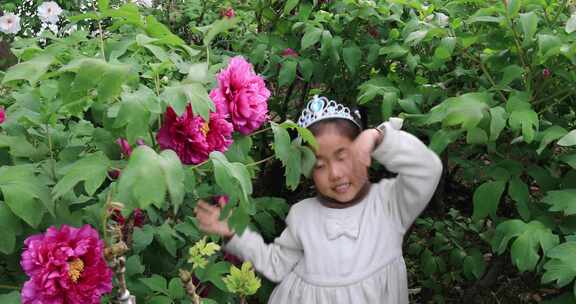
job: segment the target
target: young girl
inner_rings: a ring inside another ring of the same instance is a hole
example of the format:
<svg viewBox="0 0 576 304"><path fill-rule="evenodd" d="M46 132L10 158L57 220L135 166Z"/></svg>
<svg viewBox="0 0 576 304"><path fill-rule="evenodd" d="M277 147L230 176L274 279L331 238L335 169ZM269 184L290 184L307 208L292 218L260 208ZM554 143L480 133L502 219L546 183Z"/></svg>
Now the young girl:
<svg viewBox="0 0 576 304"><path fill-rule="evenodd" d="M376 128L362 131L348 108L322 97L315 96L308 104L298 122L300 126L309 128L320 146L315 152L317 159L312 175L318 193L316 197L306 199L292 206L286 220L287 227L272 244L266 244L258 233L248 229L239 235L230 230L225 221L219 221L220 209L202 202L196 208L200 229L229 238L225 250L253 263L255 269L272 281L280 282L271 295L269 303L278 304L293 303L346 304L389 304L408 303L407 271L402 255L402 243L405 232L431 199L440 177L442 166L438 157L413 135L400 130L402 121L398 119L385 123ZM372 157L391 171L398 173L396 178L382 180L374 185L369 182L367 171Z"/></svg>

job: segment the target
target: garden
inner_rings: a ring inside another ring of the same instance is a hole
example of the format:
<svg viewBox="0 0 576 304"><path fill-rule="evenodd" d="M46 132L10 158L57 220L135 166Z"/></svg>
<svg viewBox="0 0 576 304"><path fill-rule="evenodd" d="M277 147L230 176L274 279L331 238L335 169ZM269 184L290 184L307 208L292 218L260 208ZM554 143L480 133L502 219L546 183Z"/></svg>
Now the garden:
<svg viewBox="0 0 576 304"><path fill-rule="evenodd" d="M296 124L300 111L314 95L323 95L360 110L365 129L397 116L403 119L403 129L417 136L442 158L444 171L433 199L405 236L403 252L408 270L410 303L576 303L576 2L569 0L83 0L74 1L4 0L0 3L0 304L25 303L266 303L275 285L258 274L250 262L244 262L223 250L224 239L201 232L193 211L200 199L222 207L221 216L236 233L252 228L271 243L283 231L290 206L316 193L309 177L316 161L314 150L318 143L310 131ZM395 176L375 162L369 170L372 181Z"/></svg>

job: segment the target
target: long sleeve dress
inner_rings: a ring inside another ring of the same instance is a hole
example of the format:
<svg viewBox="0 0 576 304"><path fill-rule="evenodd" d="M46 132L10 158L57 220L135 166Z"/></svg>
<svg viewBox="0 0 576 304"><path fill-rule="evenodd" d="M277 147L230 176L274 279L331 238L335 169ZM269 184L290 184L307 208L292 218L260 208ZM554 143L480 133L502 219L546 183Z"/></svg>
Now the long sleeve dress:
<svg viewBox="0 0 576 304"><path fill-rule="evenodd" d="M414 136L387 124L383 141L375 150L372 156L389 170L398 174L395 178L385 179L371 185L367 195L355 205L342 209L329 208L320 203L317 198L306 199L292 206L286 219L287 227L273 243L267 245L258 233L246 229L243 234L234 236L225 246L225 250L253 263L256 270L272 281L280 282L271 295L268 303L279 304L408 304L407 270L402 255L403 236L416 217L421 213L431 198L440 179L442 165L437 155Z"/></svg>

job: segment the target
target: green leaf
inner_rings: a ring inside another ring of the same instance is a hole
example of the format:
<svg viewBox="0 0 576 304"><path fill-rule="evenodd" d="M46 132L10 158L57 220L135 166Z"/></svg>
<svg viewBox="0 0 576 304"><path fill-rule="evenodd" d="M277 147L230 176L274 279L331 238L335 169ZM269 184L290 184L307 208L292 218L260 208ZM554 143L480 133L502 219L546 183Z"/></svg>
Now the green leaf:
<svg viewBox="0 0 576 304"><path fill-rule="evenodd" d="M446 117L443 120L443 126L453 126L461 124L463 129L470 129L476 126L482 119L489 108L488 104L491 99L491 95L483 92L476 93L469 93L456 97L446 99L441 105L445 110Z"/></svg>
<svg viewBox="0 0 576 304"><path fill-rule="evenodd" d="M566 190L548 191L542 201L552 206L548 209L551 211L562 211L566 215L572 215L576 214L576 189L564 189Z"/></svg>
<svg viewBox="0 0 576 304"><path fill-rule="evenodd" d="M234 28L238 22L238 18L223 18L214 22L211 26L204 38L203 42L205 46L208 46L217 35L230 29Z"/></svg>
<svg viewBox="0 0 576 304"><path fill-rule="evenodd" d="M576 130L571 130L568 134L564 135L557 143L558 145L563 146L572 146L576 145Z"/></svg>
<svg viewBox="0 0 576 304"><path fill-rule="evenodd" d="M555 281L557 286L561 288L572 282L576 276L576 259L573 258L576 256L576 242L572 241L568 241L557 246L548 251L547 256L550 260L544 264L545 271L542 277L542 283L546 284Z"/></svg>
<svg viewBox="0 0 576 304"><path fill-rule="evenodd" d="M415 45L421 42L427 35L429 31L426 29L422 30L420 30L412 32L407 36L404 42L408 45Z"/></svg>
<svg viewBox="0 0 576 304"><path fill-rule="evenodd" d="M147 146L143 145L137 147L131 155L127 167L123 170L119 180L119 192L124 193L130 193L137 203L140 208L147 209L153 202L156 206L160 207L164 204L166 191L166 183L160 181L164 181L164 175L163 170L160 164L159 158L155 151Z"/></svg>
<svg viewBox="0 0 576 304"><path fill-rule="evenodd" d="M530 219L530 208L528 207L529 199L529 190L527 185L520 178L516 176L511 179L508 190L508 194L512 200L516 201L517 210L522 218L526 221Z"/></svg>
<svg viewBox="0 0 576 304"><path fill-rule="evenodd" d="M174 213L177 214L179 208L183 201L185 192L184 185L185 174L180 160L177 154L172 150L165 150L160 153L158 161L163 172L164 178L171 201L174 207Z"/></svg>
<svg viewBox="0 0 576 304"><path fill-rule="evenodd" d="M550 57L554 56L560 53L560 48L562 44L562 40L558 37L553 35L543 34L539 34L538 39L539 57L539 61L542 63L546 61Z"/></svg>
<svg viewBox="0 0 576 304"><path fill-rule="evenodd" d="M576 169L576 154L570 154L566 155L562 155L560 158L561 161L567 164L574 169Z"/></svg>
<svg viewBox="0 0 576 304"><path fill-rule="evenodd" d="M434 57L442 61L450 59L456 45L456 38L454 37L444 37L441 41L439 45L436 49L434 55Z"/></svg>
<svg viewBox="0 0 576 304"><path fill-rule="evenodd" d="M285 5L284 7L283 14L286 15L290 14L291 11L298 5L300 0L287 0Z"/></svg>
<svg viewBox="0 0 576 304"><path fill-rule="evenodd" d="M209 264L205 269L196 269L195 272L196 275L201 282L205 282L208 281L214 284L219 289L224 291L228 291L222 279L224 273L228 273L230 266L230 264L226 262L218 262L213 264Z"/></svg>
<svg viewBox="0 0 576 304"><path fill-rule="evenodd" d="M301 171L303 175L308 179L311 175L316 162L316 157L313 151L309 148L304 146L300 146L299 149L301 153Z"/></svg>
<svg viewBox="0 0 576 304"><path fill-rule="evenodd" d="M507 13L509 18L515 18L518 13L520 9L522 4L522 0L509 0L507 3Z"/></svg>
<svg viewBox="0 0 576 304"><path fill-rule="evenodd" d="M248 203L248 198L252 193L252 185L249 172L244 164L240 163L230 163L222 153L215 150L214 152L210 153L210 159L214 166L214 173L217 184L229 195L238 194L238 190L241 198L244 202Z"/></svg>
<svg viewBox="0 0 576 304"><path fill-rule="evenodd" d="M490 134L489 141L496 141L504 128L505 128L508 117L508 115L504 108L497 106L499 107L490 108L491 121L490 122Z"/></svg>
<svg viewBox="0 0 576 304"><path fill-rule="evenodd" d="M354 45L353 46L344 48L342 51L343 59L345 63L352 75L356 74L360 65L362 58L362 52L361 50L358 46Z"/></svg>
<svg viewBox="0 0 576 304"><path fill-rule="evenodd" d="M549 144L553 141L558 139L564 136L568 133L568 131L560 126L554 125L542 132L542 137L539 148L536 150L538 154L541 154L548 144Z"/></svg>
<svg viewBox="0 0 576 304"><path fill-rule="evenodd" d="M50 54L46 53L35 57L30 60L20 63L9 68L6 72L2 81L2 84L15 80L27 80L30 84L34 86L37 81L45 74L50 66L55 61L55 57Z"/></svg>
<svg viewBox="0 0 576 304"><path fill-rule="evenodd" d="M99 11L103 12L109 9L109 0L98 0L98 7Z"/></svg>
<svg viewBox="0 0 576 304"><path fill-rule="evenodd" d="M388 59L393 59L401 57L405 55L409 52L409 49L405 47L398 44L391 44L393 45L383 47L379 50L378 54L381 55L387 55Z"/></svg>
<svg viewBox="0 0 576 304"><path fill-rule="evenodd" d="M21 230L21 226L20 222L17 217L13 214L5 203L0 202L0 252L4 254L8 255L14 252L16 241L16 236L17 232Z"/></svg>
<svg viewBox="0 0 576 304"><path fill-rule="evenodd" d="M522 79L523 74L525 70L521 67L517 65L513 64L514 65L509 65L502 69L502 79L499 83L500 86L504 87L508 85L513 82L513 81L518 79Z"/></svg>
<svg viewBox="0 0 576 304"><path fill-rule="evenodd" d="M43 182L34 175L34 168L30 165L18 165L16 166L4 166L0 167L0 189L4 197L5 202L10 209L14 214L22 219L29 225L36 228L40 223L46 210L54 215L54 210L53 203L49 195L49 191Z"/></svg>
<svg viewBox="0 0 576 304"><path fill-rule="evenodd" d="M132 248L136 254L144 249L151 244L154 238L154 234L155 232L153 227L149 225L145 225L145 226L141 228L135 227L133 233L133 243Z"/></svg>
<svg viewBox="0 0 576 304"><path fill-rule="evenodd" d="M476 189L474 193L473 198L474 209L472 218L475 220L479 220L484 218L490 215L494 219L496 219L496 213L500 200L502 194L504 190L506 185L506 181L491 181L485 183L481 185Z"/></svg>
<svg viewBox="0 0 576 304"><path fill-rule="evenodd" d="M153 273L152 277L146 278L140 278L140 281L149 288L153 291L159 292L163 294L168 295L169 293L167 287L167 282L165 278L159 275Z"/></svg>
<svg viewBox="0 0 576 304"><path fill-rule="evenodd" d="M544 254L559 243L559 237L556 235L540 221L533 221L526 223L520 220L508 220L498 225L492 243L494 250L500 254L504 252L508 243L512 238L516 238L512 244L511 249L511 257L514 265L516 265L521 272L534 269L540 258L539 250L541 248Z"/></svg>
<svg viewBox="0 0 576 304"><path fill-rule="evenodd" d="M285 171L286 179L286 184L289 189L294 190L298 187L300 180L302 160L301 150L296 145L292 144L290 147L290 150L287 161L285 164L286 172Z"/></svg>
<svg viewBox="0 0 576 304"><path fill-rule="evenodd" d="M488 136L486 132L482 129L477 127L475 127L468 130L466 139L468 144L486 144L488 141Z"/></svg>
<svg viewBox="0 0 576 304"><path fill-rule="evenodd" d="M486 267L486 262L485 264L484 258L481 252L477 248L473 248L469 254L464 258L463 265L463 269L464 273L468 276L476 279L480 279L483 275L485 271Z"/></svg>
<svg viewBox="0 0 576 304"><path fill-rule="evenodd" d="M243 297L255 294L261 285L261 280L256 275L252 267L252 264L248 261L243 262L241 269L239 269L236 266L232 265L230 269L230 275L226 276L223 280L227 287L230 292L237 294Z"/></svg>
<svg viewBox="0 0 576 304"><path fill-rule="evenodd" d="M532 10L531 12L520 14L520 24L521 24L524 35L524 41L526 42L532 40L537 30L538 26L538 16Z"/></svg>
<svg viewBox="0 0 576 304"><path fill-rule="evenodd" d="M322 29L311 27L305 33L302 38L301 43L301 49L302 51L316 44L320 39L322 35L323 31Z"/></svg>
<svg viewBox="0 0 576 304"><path fill-rule="evenodd" d="M180 115L184 112L185 108L190 101L192 104L192 108L194 113L203 117L205 121L209 121L209 110L214 111L215 107L204 86L199 83L191 83L189 84L177 84L172 86L166 87L161 95L162 99L172 106L177 114Z"/></svg>
<svg viewBox="0 0 576 304"><path fill-rule="evenodd" d="M176 257L177 252L177 246L176 242L174 238L176 233L169 224L165 222L164 224L156 229L155 233L158 238L159 243L163 245L163 247L173 256L171 257Z"/></svg>
<svg viewBox="0 0 576 304"><path fill-rule="evenodd" d="M274 141L273 146L276 157L281 160L284 166L288 160L291 146L290 136L287 130L279 125L271 121L271 126L273 131L274 137Z"/></svg>
<svg viewBox="0 0 576 304"><path fill-rule="evenodd" d="M145 270L145 267L142 263L139 255L135 255L128 257L126 261L126 277L131 277L135 275L142 274L143 274Z"/></svg>
<svg viewBox="0 0 576 304"><path fill-rule="evenodd" d="M530 143L534 140L535 133L539 126L539 121L538 114L534 110L528 109L523 109L521 110L517 110L512 112L509 119L509 125L513 130L517 130L521 129L522 131L523 138L526 143Z"/></svg>
<svg viewBox="0 0 576 304"><path fill-rule="evenodd" d="M180 299L184 297L185 295L185 291L181 281L179 278L172 278L170 282L168 288L170 297L173 299Z"/></svg>
<svg viewBox="0 0 576 304"><path fill-rule="evenodd" d="M430 142L429 147L431 149L435 152L440 155L448 145L458 139L464 131L462 130L454 130L440 129L434 133Z"/></svg>
<svg viewBox="0 0 576 304"><path fill-rule="evenodd" d="M20 292L18 291L12 291L12 292L4 294L0 294L0 303L7 304L19 304L21 303Z"/></svg>
<svg viewBox="0 0 576 304"><path fill-rule="evenodd" d="M161 295L156 295L158 296L154 296L147 302L150 304L172 304L173 302L169 297Z"/></svg>
<svg viewBox="0 0 576 304"><path fill-rule="evenodd" d="M566 23L565 28L566 33L570 34L575 31L576 31L576 13L573 13L569 19Z"/></svg>
<svg viewBox="0 0 576 304"><path fill-rule="evenodd" d="M300 65L300 69L304 81L310 81L314 71L314 64L310 59L306 58L302 60L301 60L299 64Z"/></svg>
<svg viewBox="0 0 576 304"><path fill-rule="evenodd" d="M52 192L55 200L60 197L71 191L76 184L83 181L85 190L88 195L92 196L102 184L106 178L108 169L111 165L111 163L107 157L101 152L97 152L83 157L70 166L64 175L53 188Z"/></svg>
<svg viewBox="0 0 576 304"><path fill-rule="evenodd" d="M284 86L292 84L296 77L297 62L293 60L286 60L282 65L278 77L280 86Z"/></svg>

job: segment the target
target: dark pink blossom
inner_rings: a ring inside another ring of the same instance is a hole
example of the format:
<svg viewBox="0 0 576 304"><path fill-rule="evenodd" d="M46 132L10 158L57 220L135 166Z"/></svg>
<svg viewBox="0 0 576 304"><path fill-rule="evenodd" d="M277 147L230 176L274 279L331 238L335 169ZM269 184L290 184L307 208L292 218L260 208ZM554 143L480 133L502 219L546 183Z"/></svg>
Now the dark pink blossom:
<svg viewBox="0 0 576 304"><path fill-rule="evenodd" d="M145 219L145 217L144 212L139 208L134 209L134 210L132 215L134 220L134 226L137 227L142 227L144 223Z"/></svg>
<svg viewBox="0 0 576 304"><path fill-rule="evenodd" d="M210 93L210 97L214 102L218 112L227 114L234 125L234 129L245 135L257 129L268 120L268 101L270 94L262 77L258 76L254 71L252 65L240 56L231 58L228 66L217 75L218 87L213 89Z"/></svg>
<svg viewBox="0 0 576 304"><path fill-rule="evenodd" d="M233 8L232 7L228 7L221 12L222 17L229 18L231 18L235 17L235 12Z"/></svg>
<svg viewBox="0 0 576 304"><path fill-rule="evenodd" d="M282 56L285 57L298 57L299 55L296 51L291 48L287 48L282 51Z"/></svg>
<svg viewBox="0 0 576 304"><path fill-rule="evenodd" d="M87 224L79 228L63 225L59 230L53 226L48 228L46 232L28 237L24 242L25 246L20 263L24 271L30 278L24 285L21 292L22 303L27 304L98 304L103 294L109 293L112 289L112 272L104 259L104 242L100 239L97 231Z"/></svg>
<svg viewBox="0 0 576 304"><path fill-rule="evenodd" d="M225 205L229 203L229 197L226 195L217 195L212 198L215 205L221 206Z"/></svg>
<svg viewBox="0 0 576 304"><path fill-rule="evenodd" d="M5 112L4 108L0 107L0 124L2 124L5 120L6 115Z"/></svg>
<svg viewBox="0 0 576 304"><path fill-rule="evenodd" d="M544 79L548 79L546 78L550 77L551 73L549 69L545 68L544 70L543 68L542 74Z"/></svg>
<svg viewBox="0 0 576 304"><path fill-rule="evenodd" d="M120 138L116 140L116 143L120 146L122 153L125 158L129 158L132 152L132 149L130 145L127 140L123 138Z"/></svg>
<svg viewBox="0 0 576 304"><path fill-rule="evenodd" d="M184 164L197 164L205 161L208 157L210 152L215 151L225 152L232 142L231 136L233 131L232 124L226 120L226 115L216 112L210 113L210 119L207 124L202 117L195 115L192 110L191 104L188 104L185 111L182 116L178 117L172 107L168 107L165 116L164 122L157 135L157 140L161 149L170 149L174 150Z"/></svg>

